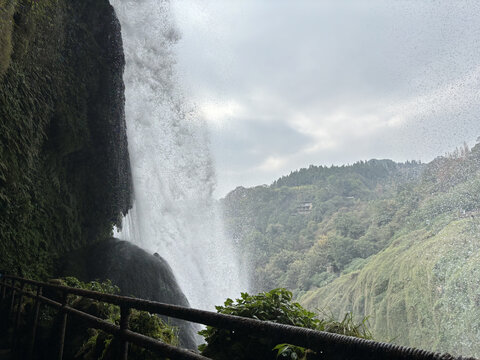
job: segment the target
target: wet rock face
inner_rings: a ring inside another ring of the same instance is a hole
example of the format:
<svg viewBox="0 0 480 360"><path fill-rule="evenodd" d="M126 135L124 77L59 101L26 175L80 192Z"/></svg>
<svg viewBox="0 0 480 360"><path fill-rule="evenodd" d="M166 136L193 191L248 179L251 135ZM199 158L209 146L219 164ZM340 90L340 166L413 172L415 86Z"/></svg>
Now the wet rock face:
<svg viewBox="0 0 480 360"><path fill-rule="evenodd" d="M109 279L120 288L122 295L136 297L171 304L189 307L188 301L178 285L171 269L167 262L157 254L153 255L128 242L112 238L68 254L65 259L62 272L62 276L74 276L83 281L102 280ZM190 323L168 317L167 322L179 328L180 343L184 348L196 349L195 335L197 330L195 326Z"/></svg>
<svg viewBox="0 0 480 360"><path fill-rule="evenodd" d="M0 262L11 272L31 277L44 278L55 273L55 260L56 256L109 236L112 227L131 206L131 180L124 111L124 88L123 81L124 57L119 23L108 0L44 0L34 2L30 0L0 0L0 118L2 126L0 133Z"/></svg>
<svg viewBox="0 0 480 360"><path fill-rule="evenodd" d="M110 222L119 223L121 214L125 215L131 205L132 184L127 140L124 105L125 101L123 77L123 73L125 64L120 25L112 7L108 3L101 6L96 5L104 1L89 0L82 6L93 9L99 7L98 12L83 11L82 17L91 27L92 41L97 50L98 62L94 68L97 82L89 86L88 95L89 106L88 115L88 126L94 146L94 151L88 159L89 166L96 171L97 176L108 189L108 192L103 195L103 203L98 202L98 207L104 207ZM71 1L72 6L79 6L78 1Z"/></svg>

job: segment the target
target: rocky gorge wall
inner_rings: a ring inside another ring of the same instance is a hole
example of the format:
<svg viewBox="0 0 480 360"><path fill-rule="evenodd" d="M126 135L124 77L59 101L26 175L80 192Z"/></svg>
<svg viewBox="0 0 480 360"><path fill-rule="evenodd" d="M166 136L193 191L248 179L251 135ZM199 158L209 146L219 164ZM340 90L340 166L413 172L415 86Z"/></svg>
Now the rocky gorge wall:
<svg viewBox="0 0 480 360"><path fill-rule="evenodd" d="M26 276L41 278L55 273L58 257L67 252L109 237L112 227L131 206L131 178L124 115L124 87L122 79L124 60L119 24L108 0L0 0L0 268Z"/></svg>

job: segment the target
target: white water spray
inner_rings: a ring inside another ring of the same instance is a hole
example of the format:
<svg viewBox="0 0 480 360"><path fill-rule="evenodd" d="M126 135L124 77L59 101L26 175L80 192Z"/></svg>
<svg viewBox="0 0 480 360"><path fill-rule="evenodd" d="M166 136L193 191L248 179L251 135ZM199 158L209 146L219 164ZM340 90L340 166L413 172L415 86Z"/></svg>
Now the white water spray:
<svg viewBox="0 0 480 360"><path fill-rule="evenodd" d="M164 0L111 0L121 24L126 64L124 79L125 84L127 132L135 196L135 206L123 221L123 230L116 236L130 241L151 252L157 252L169 262L181 287L193 307L213 310L214 305L222 304L227 297L238 297L241 291L247 291L247 276L242 274L231 242L225 235L219 213L212 195L215 185L215 176L208 145L208 136L203 123L199 121L192 107L183 98L175 71L175 60L174 45L179 39L178 31L172 21L169 2Z"/></svg>

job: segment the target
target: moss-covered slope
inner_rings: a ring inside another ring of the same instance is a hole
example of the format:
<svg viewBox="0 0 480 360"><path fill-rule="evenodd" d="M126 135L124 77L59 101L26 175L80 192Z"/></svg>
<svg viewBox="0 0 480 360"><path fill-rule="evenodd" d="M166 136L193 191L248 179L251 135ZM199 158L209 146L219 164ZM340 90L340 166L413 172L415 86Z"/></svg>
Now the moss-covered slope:
<svg viewBox="0 0 480 360"><path fill-rule="evenodd" d="M124 63L119 24L107 0L0 0L0 269L38 277L54 272L56 257L64 252L107 237L113 225L130 206L130 174L124 116L124 101L122 75Z"/></svg>
<svg viewBox="0 0 480 360"><path fill-rule="evenodd" d="M480 219L473 217L451 222L436 234L426 230L415 231L398 238L386 249L372 258L363 269L342 276L328 285L317 290L308 292L299 300L309 308L331 309L336 315L351 311L358 316L370 315L370 322L376 338L387 341L392 340L397 343L441 351L453 352L464 355L480 356Z"/></svg>

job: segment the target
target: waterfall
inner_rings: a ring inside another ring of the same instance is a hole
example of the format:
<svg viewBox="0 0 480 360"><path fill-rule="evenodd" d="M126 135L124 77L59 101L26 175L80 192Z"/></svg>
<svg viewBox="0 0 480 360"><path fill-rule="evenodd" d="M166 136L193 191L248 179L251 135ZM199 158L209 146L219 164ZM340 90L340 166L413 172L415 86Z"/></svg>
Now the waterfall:
<svg viewBox="0 0 480 360"><path fill-rule="evenodd" d="M127 240L151 252L157 252L168 261L182 289L193 307L213 310L213 306L221 304L228 297L238 297L241 291L247 291L247 276L241 272L233 244L225 235L219 210L212 194L216 183L214 167L209 149L208 134L205 124L198 118L193 105L189 104L182 92L178 75L175 69L175 44L180 37L172 18L169 2L164 0L111 0L121 24L126 66L124 75L126 102L125 107L128 139L135 198L134 207L124 219L122 229L117 237Z"/></svg>

